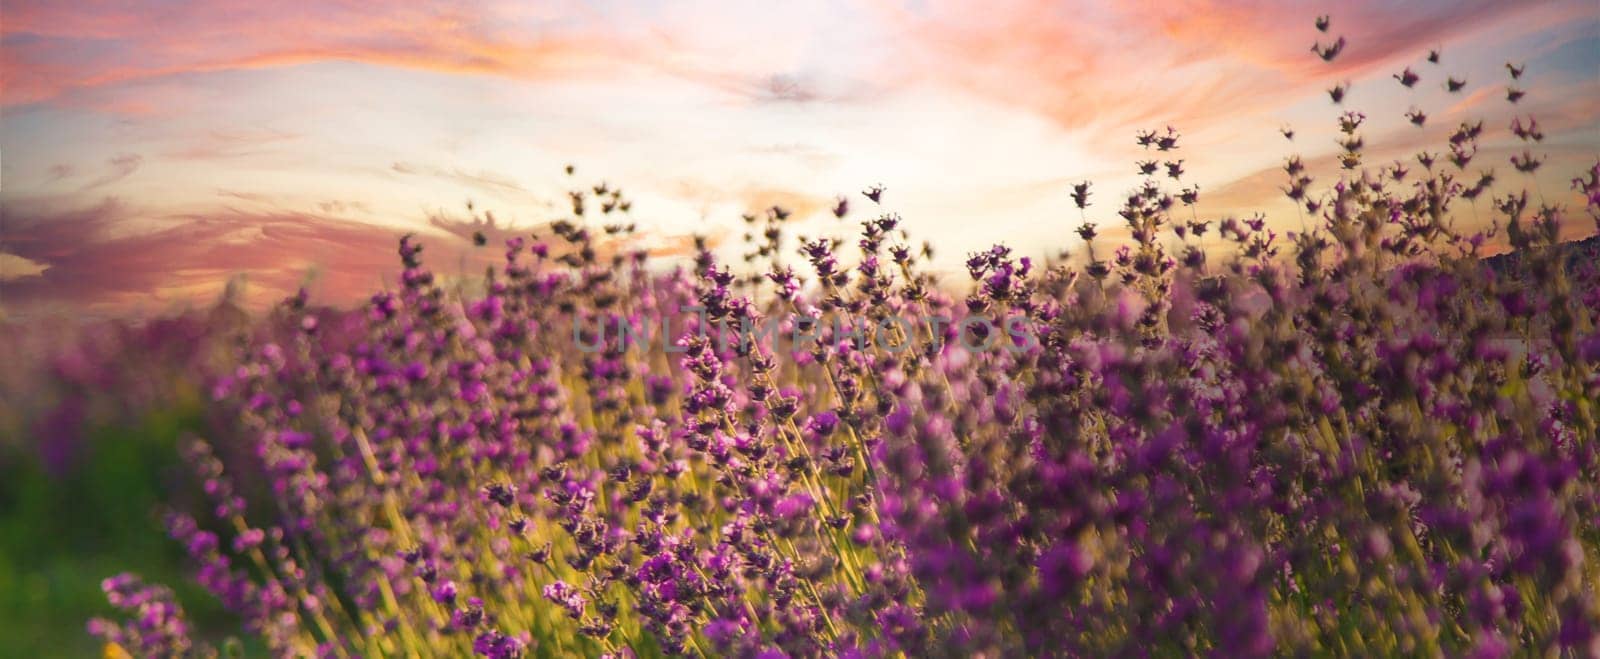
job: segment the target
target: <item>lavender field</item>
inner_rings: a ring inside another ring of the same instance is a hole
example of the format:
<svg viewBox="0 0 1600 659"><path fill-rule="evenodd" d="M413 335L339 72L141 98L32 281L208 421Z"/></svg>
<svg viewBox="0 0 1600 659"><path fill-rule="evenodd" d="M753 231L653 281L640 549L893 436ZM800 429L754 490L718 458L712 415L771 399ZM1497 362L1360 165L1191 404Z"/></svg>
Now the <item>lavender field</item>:
<svg viewBox="0 0 1600 659"><path fill-rule="evenodd" d="M61 380L133 404L179 405L182 377L205 382L206 436L181 441L186 487L204 495L173 497L164 525L194 565L193 578L273 654L342 656L579 654L870 655L1296 653L1504 655L1515 649L1583 656L1597 651L1596 400L1600 400L1600 278L1594 246L1551 246L1555 210L1527 211L1516 194L1497 202L1518 251L1490 263L1471 257L1474 238L1453 235L1435 211L1457 200L1446 169L1422 170L1409 186L1386 175L1348 176L1331 190L1322 228L1287 240L1239 221L1180 220L1156 178L1117 209L1143 239L1082 265L1034 262L1000 247L970 257L971 292L954 296L925 278L894 214L870 217L852 241L812 239L784 266L782 221L769 214L771 267L763 278L742 278L704 252L693 265L655 276L629 253L595 262L592 230L567 224L546 241L513 239L481 292L456 297L440 287L414 241L399 241L405 284L348 313L293 299L259 322L154 325L101 355L68 352L54 367ZM209 652L169 588L126 573L105 579L106 597L124 614L88 623L107 642L139 657ZM672 344L626 345L600 328L671 317L684 331ZM85 397L66 392L34 447L54 461ZM1239 245L1239 255L1215 262L1184 242L1211 228ZM1021 317L1029 330L984 338L967 317ZM785 317L764 337L717 331L716 322ZM850 328L894 316L951 319L938 334L890 322ZM815 341L789 342L799 317L818 318ZM203 360L188 348L211 343L226 357ZM1577 182L1600 211L1593 172ZM165 349L153 366L125 360Z"/></svg>
<svg viewBox="0 0 1600 659"><path fill-rule="evenodd" d="M305 290L254 308L236 291L195 312L88 319L18 316L0 328L0 550L0 654L137 656L1068 657L1265 656L1600 657L1600 237L1600 156L1574 148L1586 164L1549 186L1545 136L1530 112L1500 125L1472 119L1439 128L1398 160L1365 140L1371 124L1340 84L1319 99L1321 124L1282 129L1273 213L1214 213L1186 161L1205 161L1179 125L1156 124L1116 138L1138 150L1126 190L1083 178L1061 185L1072 206L1047 252L1000 235L951 270L891 189L873 184L832 200L812 223L782 204L749 211L734 238L697 234L681 254L658 254L624 191L570 166L547 177L566 190L547 222L524 230L480 222L451 242L398 230L382 235L391 276L347 304ZM1303 57L1331 67L1348 43L1324 16L1296 25L1318 43ZM1458 92L1432 51L1382 84L1408 91L1421 75ZM1523 69L1508 64L1492 102L1521 107ZM1310 134L1339 147L1323 159L1298 155Z"/></svg>

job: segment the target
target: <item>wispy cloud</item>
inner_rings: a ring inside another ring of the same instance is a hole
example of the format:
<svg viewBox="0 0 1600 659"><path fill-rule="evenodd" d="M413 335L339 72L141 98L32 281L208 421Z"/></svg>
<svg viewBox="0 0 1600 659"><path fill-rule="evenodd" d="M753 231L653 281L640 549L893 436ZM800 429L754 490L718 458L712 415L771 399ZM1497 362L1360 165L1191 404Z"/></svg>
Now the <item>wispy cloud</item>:
<svg viewBox="0 0 1600 659"><path fill-rule="evenodd" d="M391 172L403 175L427 177L447 182L478 193L486 193L500 199L542 206L549 204L547 200L533 193L510 177L484 170L471 171L460 168L439 166L407 162L393 162L390 167Z"/></svg>
<svg viewBox="0 0 1600 659"><path fill-rule="evenodd" d="M444 1L387 6L349 0L284 7L237 0L204 3L106 0L70 4L7 0L0 34L7 253L49 269L27 278L38 299L130 300L220 283L222 266L269 273L257 279L289 287L311 262L340 286L369 289L396 233L416 229L457 246L479 232L490 238L568 215L562 163L624 183L651 238L672 253L691 232L726 239L745 230L737 216L776 205L830 226L833 198L881 181L913 230L957 254L995 240L1042 244L1070 231L1069 183L1092 177L1103 202L1135 185L1133 129L1178 126L1205 215L1261 204L1279 225L1295 224L1272 173L1283 155L1299 152L1330 181L1334 108L1323 91L1334 82L1353 82L1345 107L1368 112L1373 162L1432 147L1458 122L1483 117L1489 126L1481 162L1504 158L1510 115L1536 115L1549 136L1551 177L1572 158L1600 150L1600 85L1593 78L1600 12L1589 0L1382 3L1366 0L1336 8L1326 36L1310 25L1320 7L1259 1L1182 0L1160 3L916 0L842 0L759 7L691 0L669 3ZM1503 59L1529 61L1528 97L1514 107L1504 102ZM1331 64L1309 53L1312 42L1343 36L1349 45ZM1388 76L1409 64L1425 76L1416 90L1404 90ZM1429 127L1414 131L1400 115L1413 103L1430 113ZM1453 96L1437 88L1447 75L1468 76L1469 88ZM478 213L463 221L444 214L470 200ZM1275 133L1286 122L1301 134L1292 144ZM371 245L376 261L342 265ZM1427 65L1421 55L1442 46L1444 63ZM97 234L146 237L112 246ZM227 258L207 241L231 246Z"/></svg>
<svg viewBox="0 0 1600 659"><path fill-rule="evenodd" d="M211 130L187 140L180 146L163 154L164 157L177 159L210 160L244 157L268 152L274 146L297 139L300 135L280 130Z"/></svg>
<svg viewBox="0 0 1600 659"><path fill-rule="evenodd" d="M136 172L144 162L144 158L137 154L118 154L107 161L106 166L109 171L82 186L81 191L89 191L106 186L126 178Z"/></svg>
<svg viewBox="0 0 1600 659"><path fill-rule="evenodd" d="M57 3L32 1L8 2L3 33L6 43L0 67L6 105L45 102L74 90L166 77L282 67L325 61L347 61L442 73L532 78L570 74L630 58L646 45L635 36L624 42L603 31L573 25L588 12L570 6L570 15L530 16L512 4L427 2L388 7L358 2L335 2L273 7L237 0L155 6L134 2L91 2L65 7ZM531 30L524 32L497 27L508 24Z"/></svg>
<svg viewBox="0 0 1600 659"><path fill-rule="evenodd" d="M306 285L322 303L354 304L395 279L401 267L394 251L397 240L407 232L317 213L226 209L208 213L157 217L159 228L128 233L126 229L143 211L113 197L88 207L64 208L49 202L11 202L0 204L0 224L8 228L0 249L5 285L0 304L10 314L42 313L60 309L159 310L161 306L202 303L220 293L232 278L245 276L256 303L271 303ZM465 219L436 213L428 218L426 231L415 233L424 246L428 266L443 274L472 276L503 260L501 246L508 238L550 233L541 226L513 226L497 222L492 215ZM648 250L657 255L683 256L693 242L687 235L655 234L640 237ZM600 258L608 258L625 245L601 238L596 245ZM479 234L488 241L484 247L474 245ZM555 244L552 251L562 253L563 244Z"/></svg>
<svg viewBox="0 0 1600 659"><path fill-rule="evenodd" d="M255 214L236 212L196 217L167 218L170 227L130 234L119 231L137 211L119 200L111 199L90 207L56 210L44 204L0 204L0 219L9 229L4 251L45 268L36 276L7 283L2 302L10 312L64 305L71 307L148 307L181 300L163 299L164 290L220 289L232 274L249 274L253 286L270 295L286 295L306 280L308 273L317 270L321 291L334 301L349 302L378 283L378 273L388 272L396 233L382 228L303 214Z"/></svg>
<svg viewBox="0 0 1600 659"><path fill-rule="evenodd" d="M471 172L453 168L447 168L411 163L397 162L392 164L391 169L399 174L431 176L456 182L480 190L521 195L529 192L519 184L509 178L486 171Z"/></svg>
<svg viewBox="0 0 1600 659"><path fill-rule="evenodd" d="M1036 110L1065 126L1138 126L1163 122L1197 125L1249 114L1267 114L1322 88L1329 81L1378 73L1378 66L1398 58L1419 57L1428 49L1493 25L1525 33L1550 25L1595 16L1595 8L1582 2L1547 3L1483 0L1461 3L1359 3L1342 5L1328 36L1311 29L1312 8L1287 3L1198 0L1124 5L1071 5L1041 0L1016 0L996 3L930 2L915 10L894 5L884 10L904 30L913 55L890 71L909 81L959 85L972 92ZM1306 52L1315 39L1331 42L1335 35L1349 35L1349 47L1330 65Z"/></svg>

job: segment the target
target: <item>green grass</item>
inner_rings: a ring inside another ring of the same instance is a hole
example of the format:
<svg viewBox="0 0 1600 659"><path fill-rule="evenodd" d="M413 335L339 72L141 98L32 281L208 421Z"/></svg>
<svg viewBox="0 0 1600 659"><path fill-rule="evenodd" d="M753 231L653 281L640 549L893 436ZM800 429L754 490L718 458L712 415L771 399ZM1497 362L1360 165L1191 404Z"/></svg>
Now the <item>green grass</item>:
<svg viewBox="0 0 1600 659"><path fill-rule="evenodd" d="M123 571L137 572L150 581L171 585L198 628L218 635L238 629L235 622L219 608L219 604L185 576L181 547L166 537L158 508L183 481L176 449L177 437L200 428L199 405L154 411L133 426L98 428L87 437L88 456L70 476L47 474L36 455L18 455L0 475L0 656L57 657L99 656L99 643L85 632L85 622L92 616L113 613L99 589L101 579Z"/></svg>

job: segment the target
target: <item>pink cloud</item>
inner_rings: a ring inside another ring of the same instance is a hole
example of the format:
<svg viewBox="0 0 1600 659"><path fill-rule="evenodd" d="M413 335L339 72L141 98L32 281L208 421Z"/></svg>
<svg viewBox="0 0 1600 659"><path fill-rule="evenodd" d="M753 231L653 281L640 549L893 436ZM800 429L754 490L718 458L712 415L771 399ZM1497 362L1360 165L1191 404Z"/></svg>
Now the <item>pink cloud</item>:
<svg viewBox="0 0 1600 659"><path fill-rule="evenodd" d="M1450 4L1355 3L1340 6L1327 35L1313 29L1314 8L1275 2L1218 2L1206 0L1080 7L1042 0L1017 0L995 3L933 2L919 11L887 6L885 13L903 29L914 54L896 73L905 80L956 86L971 93L1032 109L1069 128L1142 126L1157 121L1194 126L1271 110L1340 79L1379 73L1378 67L1397 57L1421 56L1430 48L1493 24L1516 20L1518 30L1527 31L1594 14L1593 6L1578 2L1551 3L1479 1ZM1330 42L1342 34L1350 44L1333 63L1323 62L1308 50L1314 41Z"/></svg>
<svg viewBox="0 0 1600 659"><path fill-rule="evenodd" d="M0 107L38 104L29 119L68 134L85 113L48 114L69 107L124 115L110 136L68 159L41 145L24 168L78 191L56 209L5 199L6 251L50 267L17 294L8 286L6 304L76 301L86 304L125 304L160 291L215 287L232 271L251 272L263 291L288 292L315 266L328 289L349 297L369 291L392 266L394 231L340 220L403 205L382 203L351 170L395 188L426 189L403 202L434 208L437 196L467 192L515 207L563 210L508 176L501 144L452 147L445 165L431 164L436 141L400 145L418 125L454 127L425 104L404 108L405 127L381 126L370 136L328 135L329 116L369 110L294 101L305 116L278 123L290 130L263 130L254 113L218 112L204 125L171 120L176 111L232 110L231 88L208 73L283 68L336 60L427 74L392 78L422 98L449 76L491 77L510 81L589 80L620 108L589 106L559 108L599 127L571 143L615 131L651 147L679 125L696 126L707 149L762 141L779 158L803 163L821 177L848 168L839 155L894 150L905 143L860 144L865 127L906 118L908 124L948 110L962 126L1028 113L1041 118L1040 137L1082 139L1089 157L1124 166L1133 129L1175 124L1186 133L1271 134L1286 107L1317 97L1332 81L1377 77L1398 94L1388 75L1434 46L1444 46L1445 66L1425 72L1434 86L1474 47L1597 16L1587 0L1358 3L1334 8L1331 33L1319 34L1310 23L1320 7L1255 0L1120 4L1009 0L988 3L884 0L851 11L851 25L799 11L782 16L714 10L695 3L607 12L569 1L545 6L479 1L380 6L352 0L289 7L236 0L207 3L7 1L0 29ZM782 181L711 186L701 157L670 163L663 196L706 208L731 202L754 212L774 204L823 218L836 190L793 190ZM1066 183L1101 172L1039 170L1024 157L997 164L996 183L963 199L953 190L945 222L959 222L962 205L1014 204L1019 212L1065 201ZM1476 79L1466 92L1432 108L1429 130L1372 141L1393 149L1438 148L1438 131L1485 112L1492 132L1504 137L1502 84ZM1557 142L1595 126L1600 100L1589 85L1533 89L1516 112L1533 112ZM177 178L212 166L229 175L199 187L204 201L151 218L115 202L92 202L128 176L167 197L149 202L178 205L189 181ZM1279 180L1270 170L1206 189L1201 204L1269 204ZM331 177L327 187L287 209L282 190L241 188L239 172L268 172L262 181L284 181L290 169ZM487 220L435 219L432 228L452 264L475 232L497 241L512 229ZM657 107L688 114L707 107L706 94L683 94L657 106L644 93L681 91L650 77L712 90L713 117L654 116ZM751 131L783 129L814 118L841 131L808 133L749 141ZM1350 45L1333 64L1320 61L1307 49L1343 34ZM1255 143L1216 155L1254 167L1272 157ZM520 85L484 85L487 103L523 103ZM113 240L104 236L150 218L164 220L170 228ZM1314 127L1306 126L1287 152L1313 144ZM971 198L999 190L1002 203ZM284 89L296 92L299 79L284 75ZM263 152L287 157L236 161ZM644 78L650 92L625 87ZM685 249L674 237L665 252Z"/></svg>
<svg viewBox="0 0 1600 659"><path fill-rule="evenodd" d="M82 308L122 308L159 301L161 289L219 288L232 274L247 273L258 293L279 297L293 291L303 280L310 265L322 266L320 285L333 298L346 303L377 283L376 274L394 270L393 245L399 234L392 230L294 213L260 214L226 211L202 217L177 218L173 227L118 237L111 230L126 227L135 210L112 198L93 206L69 210L54 210L43 204L7 203L0 207L0 217L8 228L3 250L47 267L39 276L8 283L4 302L10 312L59 304Z"/></svg>
<svg viewBox="0 0 1600 659"><path fill-rule="evenodd" d="M320 303L346 305L360 302L396 279L401 268L396 252L397 240L406 232L314 213L287 211L249 211L225 208L205 213L162 217L167 228L136 233L126 231L140 213L117 199L107 199L92 206L63 210L37 201L0 203L0 223L7 227L0 253L43 270L5 282L3 304L7 313L36 313L59 309L125 312L134 310L161 311L150 307L209 302L237 276L246 277L249 305L258 308L272 304L306 285ZM428 230L418 234L427 267L446 277L480 275L486 267L503 263L503 242L516 236L555 240L546 228L502 225L490 215L465 219L436 214L428 218ZM652 256L689 255L693 242L688 235L649 236ZM609 259L625 246L622 242L596 235L596 251L599 259ZM564 243L550 244L554 257L565 252ZM487 243L480 248L473 243L480 234Z"/></svg>
<svg viewBox="0 0 1600 659"><path fill-rule="evenodd" d="M233 0L176 7L117 2L76 3L69 8L58 3L29 1L7 3L0 56L0 88L6 106L54 100L72 91L180 75L272 68L326 61L350 61L392 67L444 73L532 78L570 74L632 57L647 42L572 24L542 34L514 33L499 27L514 10L486 4L426 3L379 7L357 2L331 2L292 7Z"/></svg>

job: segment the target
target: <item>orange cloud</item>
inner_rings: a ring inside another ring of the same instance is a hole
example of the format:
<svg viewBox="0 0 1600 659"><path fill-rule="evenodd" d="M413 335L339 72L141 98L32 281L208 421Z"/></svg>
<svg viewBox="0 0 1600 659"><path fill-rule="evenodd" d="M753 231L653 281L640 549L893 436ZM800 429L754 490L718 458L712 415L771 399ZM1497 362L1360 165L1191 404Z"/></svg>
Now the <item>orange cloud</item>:
<svg viewBox="0 0 1600 659"><path fill-rule="evenodd" d="M1160 3L876 0L862 6L747 11L685 3L601 10L572 0L537 6L498 0L430 0L393 7L349 0L290 6L235 0L191 4L125 0L6 0L0 36L0 107L8 111L7 153L4 252L44 267L24 290L7 287L5 304L43 304L52 294L89 304L126 304L157 291L194 295L243 270L273 295L296 287L311 267L334 295L362 295L393 268L393 230L342 222L457 204L463 193L535 218L562 216L567 204L528 179L500 174L586 156L613 168L620 159L648 170L644 201L666 201L678 229L738 238L737 213L778 205L832 228L831 197L886 178L896 191L939 195L916 219L922 227L996 229L1004 216L1076 217L1066 198L1069 183L1093 177L1102 212L1132 179L1133 129L1177 125L1206 209L1266 208L1278 223L1295 217L1277 196L1278 170L1250 174L1282 151L1301 151L1331 181L1329 125L1301 125L1298 141L1286 146L1272 134L1279 121L1301 124L1337 114L1321 91L1335 80L1355 79L1354 108L1372 112L1369 162L1430 148L1469 111L1489 126L1478 165L1505 168L1506 112L1534 113L1558 147L1547 170L1559 170L1575 152L1593 153L1600 98L1592 79L1571 82L1568 70L1540 79L1515 108L1497 100L1502 87L1479 69L1466 93L1446 97L1436 86L1452 68L1505 41L1545 35L1569 50L1592 45L1594 10L1593 0L1358 3L1339 6L1327 36L1314 31L1311 8L1259 1L1182 0ZM1418 101L1433 116L1426 130L1384 134L1406 99L1387 75L1442 44L1446 65L1423 71L1434 100ZM515 230L489 220L436 218L427 226L448 269L480 266L467 240L480 231L495 242ZM411 73L344 67L275 73L251 94L225 72L276 69L344 61ZM1323 63L1307 50L1343 34L1350 45L1334 63ZM106 193L135 195L150 208L95 201ZM18 201L18 193L64 195L51 207ZM687 238L657 235L662 253L683 253ZM936 180L960 172L980 171L981 183ZM167 228L134 235L128 229L154 219ZM392 116L368 122L378 97ZM593 84L524 86L571 79Z"/></svg>
<svg viewBox="0 0 1600 659"><path fill-rule="evenodd" d="M1523 31L1593 15L1593 6L1578 2L1551 3L1482 1L1448 4L1360 3L1341 5L1328 35L1317 32L1306 7L1275 2L1222 2L1203 0L1080 7L1042 0L1016 0L994 3L932 2L919 11L891 5L883 10L906 33L913 55L896 73L906 81L954 85L975 94L1035 110L1069 129L1125 128L1169 121L1192 127L1243 115L1267 113L1337 80L1377 73L1377 67L1397 57L1425 54L1426 50L1516 15ZM1329 42L1345 34L1349 45L1333 63L1325 63L1308 51L1313 41Z"/></svg>
<svg viewBox="0 0 1600 659"><path fill-rule="evenodd" d="M7 3L0 52L0 93L6 106L50 101L77 90L173 76L282 67L325 61L344 61L443 73L533 78L572 74L611 67L637 56L653 44L635 34L624 38L597 28L567 26L531 37L508 32L498 27L514 9L481 4L428 3L380 7L357 2L331 2L288 7L233 0L158 10L133 3L76 3L69 8L53 2L26 1Z"/></svg>

